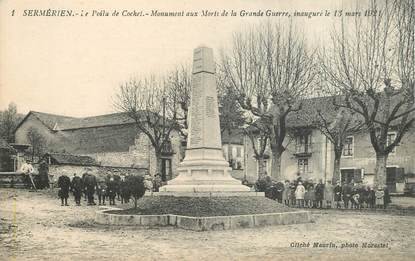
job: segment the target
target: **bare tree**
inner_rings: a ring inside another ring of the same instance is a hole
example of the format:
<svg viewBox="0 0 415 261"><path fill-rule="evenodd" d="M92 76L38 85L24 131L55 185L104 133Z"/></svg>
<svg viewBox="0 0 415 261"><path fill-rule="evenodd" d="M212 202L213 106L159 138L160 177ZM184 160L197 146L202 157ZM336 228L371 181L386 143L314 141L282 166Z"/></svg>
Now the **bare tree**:
<svg viewBox="0 0 415 261"><path fill-rule="evenodd" d="M180 133L186 140L187 136L188 123L187 120L188 115L188 111L190 104L191 80L191 76L192 74L189 65L180 65L170 72L168 78L168 82L170 86L168 89L168 95L172 97L176 97L178 105L177 112L177 120L180 125Z"/></svg>
<svg viewBox="0 0 415 261"><path fill-rule="evenodd" d="M267 23L254 27L247 31L234 34L232 50L227 54L223 53L221 69L225 75L229 86L237 92L241 107L251 116L257 120L260 119L261 125L265 124L269 132L269 142L272 153L272 167L271 174L276 180L281 180L281 157L286 148L285 139L287 135L287 128L286 124L287 116L292 112L300 110L301 106L301 99L307 96L316 74L313 68L313 54L308 50L304 38L295 29L291 22L286 29L278 24Z"/></svg>
<svg viewBox="0 0 415 261"><path fill-rule="evenodd" d="M125 113L134 120L139 131L148 138L154 150L157 162L156 165L156 173L161 172L161 159L164 152L171 150L171 143L170 136L173 130L178 130L180 127L178 123L179 116L179 106L180 94L176 92L171 91L172 86L168 80L156 78L154 75L150 77L145 77L139 80L133 79L121 85L120 90L116 97L115 105L117 109Z"/></svg>
<svg viewBox="0 0 415 261"><path fill-rule="evenodd" d="M46 147L46 141L44 137L34 128L30 127L27 133L27 139L29 143L31 146L30 150L31 152L31 158L33 162L35 158L36 157L41 157Z"/></svg>
<svg viewBox="0 0 415 261"><path fill-rule="evenodd" d="M328 104L324 104L323 108L314 106L313 110L302 114L306 117L311 118L312 124L330 141L333 146L334 152L334 160L332 182L335 184L340 178L340 166L344 148L347 137L356 133L362 131L363 121L353 112L347 109L336 107L327 100ZM336 99L340 99L343 97L332 97L334 103Z"/></svg>
<svg viewBox="0 0 415 261"><path fill-rule="evenodd" d="M322 74L329 84L334 87L338 94L344 95L344 99L336 103L336 106L345 108L362 117L369 133L371 143L376 153L376 166L375 170L376 184L385 185L386 181L386 166L389 153L397 146L414 121L413 113L414 91L414 4L413 0L406 0L401 3L385 1L383 6L378 6L375 0L371 2L369 8L378 11L377 15L355 20L353 25L347 24L343 19L340 29L334 30L330 47L324 51L324 57L321 61ZM394 131L397 135L393 138L389 131Z"/></svg>

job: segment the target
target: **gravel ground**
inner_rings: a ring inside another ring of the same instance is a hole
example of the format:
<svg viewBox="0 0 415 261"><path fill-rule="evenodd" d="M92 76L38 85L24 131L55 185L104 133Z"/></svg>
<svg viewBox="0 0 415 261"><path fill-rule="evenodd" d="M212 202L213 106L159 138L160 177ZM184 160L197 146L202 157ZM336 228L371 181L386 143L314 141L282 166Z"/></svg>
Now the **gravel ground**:
<svg viewBox="0 0 415 261"><path fill-rule="evenodd" d="M23 190L0 189L0 260L216 260L291 260L372 260L380 258L387 260L415 260L414 237L415 220L414 216L368 215L358 215L351 213L330 212L314 215L315 223L224 231L195 232L176 229L171 227L146 229L134 227L108 227L93 224L94 213L97 207L74 206L71 198L71 206L61 207L58 199L41 192L30 192ZM387 248L361 248L364 242L384 244ZM312 247L316 243L326 243L330 247ZM291 247L303 243L310 243L310 247Z"/></svg>

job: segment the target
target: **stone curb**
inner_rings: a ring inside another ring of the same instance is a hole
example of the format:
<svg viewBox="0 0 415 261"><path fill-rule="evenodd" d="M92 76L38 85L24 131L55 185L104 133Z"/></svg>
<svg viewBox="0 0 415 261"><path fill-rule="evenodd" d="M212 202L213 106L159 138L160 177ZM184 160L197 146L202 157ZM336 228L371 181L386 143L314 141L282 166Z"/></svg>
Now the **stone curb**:
<svg viewBox="0 0 415 261"><path fill-rule="evenodd" d="M374 215L378 214L387 215L411 216L415 216L415 209L375 209L371 210L363 209L365 210L345 209L315 209L309 211L313 214L338 213L347 213L359 215Z"/></svg>
<svg viewBox="0 0 415 261"><path fill-rule="evenodd" d="M308 211L302 211L274 213L246 215L224 216L202 217L193 217L168 214L162 215L122 215L106 213L105 211L112 210L118 210L118 208L102 207L96 212L95 221L97 224L118 226L144 226L149 227L172 226L188 230L198 231L221 230L226 230L244 228L262 227L266 226L283 225L306 223L312 222L312 214Z"/></svg>
<svg viewBox="0 0 415 261"><path fill-rule="evenodd" d="M181 197L208 197L212 198L217 197L265 197L265 192L254 192L248 191L250 192L152 192L152 194L147 195L150 196L156 196L160 197L162 196Z"/></svg>

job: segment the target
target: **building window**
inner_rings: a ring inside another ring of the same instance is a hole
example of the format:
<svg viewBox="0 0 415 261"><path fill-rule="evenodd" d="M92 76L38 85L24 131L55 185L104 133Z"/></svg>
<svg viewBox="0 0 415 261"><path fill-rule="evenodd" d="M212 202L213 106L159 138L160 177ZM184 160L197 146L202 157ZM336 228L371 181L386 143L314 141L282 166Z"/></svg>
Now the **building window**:
<svg viewBox="0 0 415 261"><path fill-rule="evenodd" d="M311 153L312 142L312 138L311 134L305 134L307 135L303 135L297 136L296 143L296 153Z"/></svg>
<svg viewBox="0 0 415 261"><path fill-rule="evenodd" d="M386 145L388 146L394 142L396 138L396 133L394 132L389 132L387 135L387 143ZM396 145L392 150L391 152L392 154L396 153Z"/></svg>
<svg viewBox="0 0 415 261"><path fill-rule="evenodd" d="M298 159L298 172L302 174L305 173L307 173L309 169L309 164L308 159Z"/></svg>
<svg viewBox="0 0 415 261"><path fill-rule="evenodd" d="M223 154L225 159L229 162L229 166L237 170L243 169L243 162L244 164L243 157L243 151L242 146L238 145L230 145L232 146L227 145L223 145ZM231 155L229 155L229 152L231 152Z"/></svg>
<svg viewBox="0 0 415 261"><path fill-rule="evenodd" d="M353 156L354 151L353 145L354 147L354 140L353 136L348 136L350 137L346 137L344 144L343 152L343 156L349 157Z"/></svg>
<svg viewBox="0 0 415 261"><path fill-rule="evenodd" d="M242 157L242 148L241 147L237 147L236 150L236 157Z"/></svg>

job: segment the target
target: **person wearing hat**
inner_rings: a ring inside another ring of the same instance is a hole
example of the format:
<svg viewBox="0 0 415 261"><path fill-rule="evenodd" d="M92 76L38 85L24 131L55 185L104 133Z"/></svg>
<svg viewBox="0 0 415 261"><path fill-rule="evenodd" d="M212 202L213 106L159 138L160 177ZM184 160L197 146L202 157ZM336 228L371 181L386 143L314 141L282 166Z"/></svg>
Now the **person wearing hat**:
<svg viewBox="0 0 415 261"><path fill-rule="evenodd" d="M344 204L344 208L347 209L349 208L349 202L351 199L352 188L351 185L346 182L345 181L342 187L342 196Z"/></svg>
<svg viewBox="0 0 415 261"><path fill-rule="evenodd" d="M58 186L60 189L58 193L59 198L60 196L61 202L61 206L68 206L67 200L69 196L69 192L71 184L70 178L69 177L65 175L61 175L58 180Z"/></svg>
<svg viewBox="0 0 415 261"><path fill-rule="evenodd" d="M32 165L30 160L28 158L26 161L21 167L20 171L24 174L25 174L25 179L27 188L31 188L36 189L34 183L32 174L34 173L34 169Z"/></svg>
<svg viewBox="0 0 415 261"><path fill-rule="evenodd" d="M288 206L289 206L290 194L290 184L289 180L285 180L284 189L282 195L283 193L283 203Z"/></svg>
<svg viewBox="0 0 415 261"><path fill-rule="evenodd" d="M323 183L322 179L320 179L318 184L315 187L315 197L317 206L316 207L321 209L323 207L324 191L325 187Z"/></svg>
<svg viewBox="0 0 415 261"><path fill-rule="evenodd" d="M110 205L115 205L115 199L117 191L117 184L113 177L111 177L108 182L107 185L107 191L109 199Z"/></svg>
<svg viewBox="0 0 415 261"><path fill-rule="evenodd" d="M392 203L391 202L391 200L388 187L386 186L385 185L383 190L384 192L384 203L383 205L385 209L387 208L388 204Z"/></svg>
<svg viewBox="0 0 415 261"><path fill-rule="evenodd" d="M334 201L336 204L336 208L341 208L341 204L340 204L342 196L342 188L340 184L340 181L338 181L337 180L336 185L333 190L334 194Z"/></svg>
<svg viewBox="0 0 415 261"><path fill-rule="evenodd" d="M96 190L98 197L99 205L105 205L105 199L107 195L107 185L104 179L100 178L102 179L99 179L96 185Z"/></svg>
<svg viewBox="0 0 415 261"><path fill-rule="evenodd" d="M80 204L81 198L83 185L82 184L82 179L75 173L74 173L71 184L72 190L74 197L76 205L78 206L82 205Z"/></svg>

